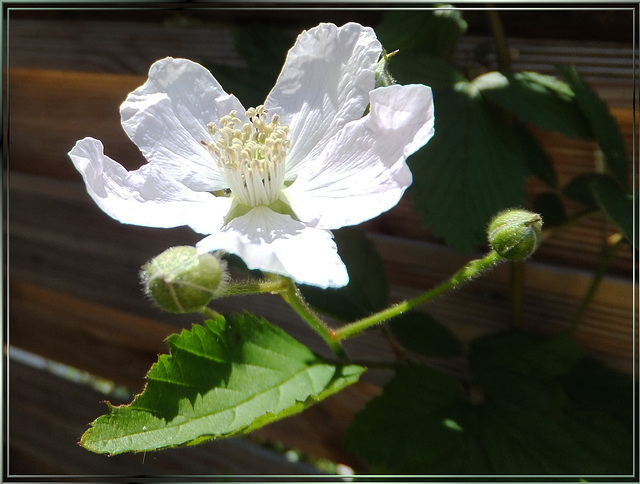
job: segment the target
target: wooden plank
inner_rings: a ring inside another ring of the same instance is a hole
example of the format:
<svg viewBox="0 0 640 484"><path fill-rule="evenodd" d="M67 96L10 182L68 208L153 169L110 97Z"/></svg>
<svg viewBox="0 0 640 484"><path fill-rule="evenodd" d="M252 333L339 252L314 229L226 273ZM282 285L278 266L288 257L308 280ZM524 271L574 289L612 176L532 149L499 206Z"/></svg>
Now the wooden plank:
<svg viewBox="0 0 640 484"><path fill-rule="evenodd" d="M11 100L9 110L11 123L9 153L9 164L12 173L17 171L75 180L81 179L66 154L77 140L89 135L104 140L106 153L130 169L135 169L145 162L138 149L130 142L121 128L117 108L129 91L144 82L143 77L104 75L51 71L38 71L14 69L10 75ZM603 227L601 218L582 221L572 229L546 241L537 256L540 260L558 262L577 268L596 266L604 236L614 230L611 225ZM595 171L594 142L567 139L557 134L536 130L542 142L547 148L558 169L561 185L578 174ZM417 216L412 212L409 192L398 206L367 225L372 230L388 235L396 235L411 239L433 241L434 237L429 230L422 228ZM630 276L632 268L632 255L630 250L621 250L613 261L612 271ZM615 109L614 114L619 117L629 147L633 146L633 115L630 109ZM547 189L532 178L530 189L530 197ZM38 142L33 142L34 132L38 137Z"/></svg>
<svg viewBox="0 0 640 484"><path fill-rule="evenodd" d="M189 231L159 230L123 225L113 221L96 208L78 183L46 180L16 173L11 188L9 212L9 274L15 280L27 281L125 311L175 324L190 324L190 319L157 312L140 294L137 272L142 264L169 246L184 243L194 243L199 237ZM402 289L405 296L430 287L449 276L470 257L427 242L372 234L385 261L394 287ZM470 331L470 335L500 327L508 321L508 285L502 271L496 271L431 304L428 310L437 312L442 307L443 321ZM525 311L534 323L558 329L565 327L589 280L589 271L543 265L536 256L530 267L539 267L540 276L534 286L527 286L528 299L535 302ZM602 287L586 318L592 318L585 327L615 328L607 355L617 358L628 358L630 349L621 347L629 335L628 329L634 309L632 302L632 282L628 278L608 277ZM247 309L282 325L297 338L319 351L327 351L315 334L299 323L290 310L279 299L267 295L248 298L228 298L215 303L218 309L229 312ZM352 347L357 357L388 358L392 354L383 338L372 333ZM594 334L587 338L589 348L599 349L599 337ZM574 288L570 293L563 292L566 287ZM458 304L464 296L466 305Z"/></svg>

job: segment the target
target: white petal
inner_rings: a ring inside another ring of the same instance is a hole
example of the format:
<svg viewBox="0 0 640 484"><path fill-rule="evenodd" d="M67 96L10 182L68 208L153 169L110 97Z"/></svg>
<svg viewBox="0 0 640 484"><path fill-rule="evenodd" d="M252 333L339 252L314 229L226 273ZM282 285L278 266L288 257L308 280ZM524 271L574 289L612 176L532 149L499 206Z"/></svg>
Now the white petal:
<svg viewBox="0 0 640 484"><path fill-rule="evenodd" d="M207 69L196 63L185 59L166 58L156 62L151 66L147 82L130 94L120 108L123 128L131 139L140 149L150 163L156 164L178 181L195 190L213 191L226 187L226 183L208 151L200 142L213 139L206 128L208 123L217 121L232 110L237 110L240 118L244 118L245 109L235 96L226 94L220 85Z"/></svg>
<svg viewBox="0 0 640 484"><path fill-rule="evenodd" d="M98 140L91 138L84 138L76 143L69 155L78 171L82 174L89 194L101 209L115 219L123 223L161 228L189 225L195 230L201 233L213 233L221 227L230 205L230 199L216 197L209 193L192 191L161 171L158 167L148 164L135 171L128 172L124 167L105 155L102 143Z"/></svg>
<svg viewBox="0 0 640 484"><path fill-rule="evenodd" d="M292 219L290 216L277 213L266 207L256 207L246 214L231 221L220 233L209 236L198 243L197 248L202 252L217 250L225 250L240 256L249 268L288 276L300 283L310 284L322 287L340 287L346 285L349 279L346 268L340 258L330 232L309 227Z"/></svg>
<svg viewBox="0 0 640 484"><path fill-rule="evenodd" d="M339 28L332 24L322 24L300 34L295 44L290 51L275 86L268 96L265 105L269 113L279 113L282 123L289 125L292 145L287 161L287 174L294 174L297 163L309 154L348 122L360 118L363 114L369 101L368 94L375 86L375 67L382 48L372 29L352 22Z"/></svg>
<svg viewBox="0 0 640 484"><path fill-rule="evenodd" d="M365 117L346 126L325 145L323 152L302 161L296 181L283 191L291 207L300 220L321 228L330 229L359 223L370 219L395 206L413 179L405 159L426 143L434 134L434 120L432 95L430 87L419 85L395 85L371 91L371 112Z"/></svg>

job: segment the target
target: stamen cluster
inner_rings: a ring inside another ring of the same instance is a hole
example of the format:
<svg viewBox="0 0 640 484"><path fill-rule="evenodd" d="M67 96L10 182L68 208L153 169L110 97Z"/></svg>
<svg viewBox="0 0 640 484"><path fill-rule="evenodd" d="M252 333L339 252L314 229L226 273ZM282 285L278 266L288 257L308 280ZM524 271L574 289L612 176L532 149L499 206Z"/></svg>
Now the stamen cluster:
<svg viewBox="0 0 640 484"><path fill-rule="evenodd" d="M215 137L213 142L203 142L224 173L231 191L241 204L252 206L269 205L278 199L284 180L286 156L291 143L287 138L289 131L288 126L280 124L278 114L273 115L269 123L267 123L267 110L261 105L255 108L249 108L245 113L250 122L244 123L238 118L235 110L222 117L218 124L212 122L207 126L211 135Z"/></svg>

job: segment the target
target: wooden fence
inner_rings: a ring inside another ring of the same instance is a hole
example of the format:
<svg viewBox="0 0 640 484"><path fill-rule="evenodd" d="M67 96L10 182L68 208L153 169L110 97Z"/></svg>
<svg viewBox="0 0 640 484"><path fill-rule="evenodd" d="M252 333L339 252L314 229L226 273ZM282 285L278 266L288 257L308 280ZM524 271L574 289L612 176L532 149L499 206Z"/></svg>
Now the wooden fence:
<svg viewBox="0 0 640 484"><path fill-rule="evenodd" d="M159 354L167 351L164 338L197 320L164 314L151 307L139 291L138 270L142 264L169 246L196 243L198 236L186 228L161 230L121 225L102 213L87 195L82 181L66 154L77 140L88 135L104 140L108 154L133 170L144 161L120 127L118 107L129 92L144 82L150 63L167 55L242 67L244 62L237 54L230 31L223 22L183 27L177 22L166 23L145 17L144 11L101 17L100 13L23 12L10 12L8 19L8 161L7 165L8 301L8 422L8 473L15 476L62 475L88 476L101 475L249 475L307 474L319 471L307 463L292 462L262 444L275 442L367 472L362 462L342 449L341 442L347 425L368 399L378 394L389 375L382 371L368 371L359 383L298 416L276 423L245 438L230 439L176 451L109 457L94 455L76 445L89 422L106 411L105 395L87 384L52 371L52 361L68 365L67 376L89 373L139 392L144 384L144 375ZM612 230L602 219L587 221L546 242L526 270L525 325L553 332L566 327L587 287L599 254L599 241ZM385 260L395 300L411 296L441 281L470 258L439 245L427 229L420 227L407 196L395 209L364 226ZM632 52L626 44L555 42L510 39L516 56L513 67L550 71L556 62L576 64L611 105L631 150L633 137L632 82ZM631 252L622 252L615 258L576 336L580 344L618 369L629 372L638 362L633 360L634 313ZM483 333L507 327L509 308L508 267L504 267L430 304L428 309L465 341ZM320 353L324 351L323 343L297 320L276 297L259 296L221 301L217 309L226 313L246 309L265 317ZM557 164L562 181L594 167L594 143L566 139L553 133L537 131ZM347 347L355 358L388 359L393 355L382 332L373 330ZM461 44L462 56L487 39L471 37ZM531 194L541 189L532 181Z"/></svg>

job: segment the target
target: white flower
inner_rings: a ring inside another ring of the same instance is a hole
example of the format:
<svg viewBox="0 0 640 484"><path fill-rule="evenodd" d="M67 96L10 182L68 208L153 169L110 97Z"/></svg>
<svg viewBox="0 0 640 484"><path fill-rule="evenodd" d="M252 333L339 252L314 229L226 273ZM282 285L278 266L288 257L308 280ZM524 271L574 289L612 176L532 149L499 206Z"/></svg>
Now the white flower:
<svg viewBox="0 0 640 484"><path fill-rule="evenodd" d="M237 98L226 93L208 70L190 60L167 58L152 64L147 82L129 95L120 108L123 128L149 162L131 173L104 154L102 142L92 138L79 140L69 154L79 172L83 175L89 194L106 213L124 223L156 227L188 226L207 236L196 245L201 252L223 250L239 255L250 268L286 275L299 282L325 287L347 285L348 275L329 230L363 222L393 207L413 180L405 159L433 136L433 102L430 88L422 85L392 86L374 89L375 68L382 49L372 29L351 23L339 28L332 24L322 24L301 34L289 52L284 67L263 106L246 110Z"/></svg>

